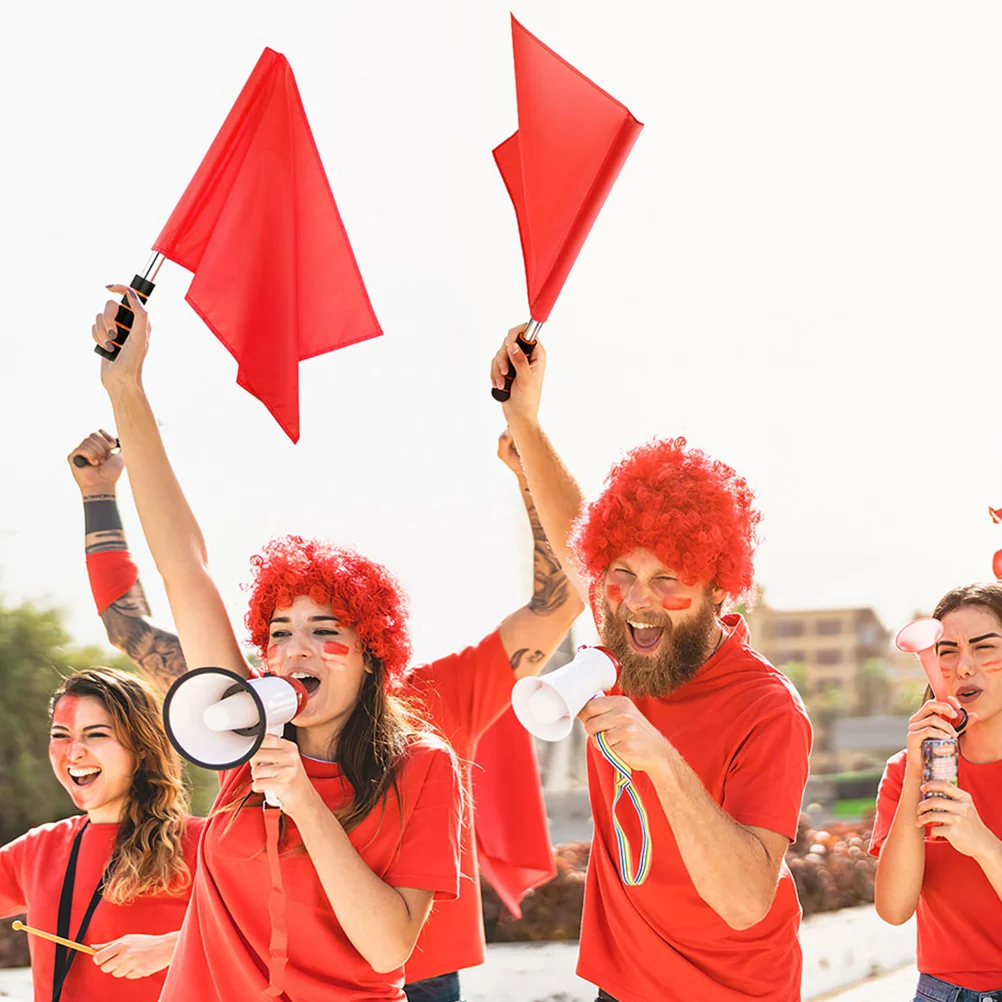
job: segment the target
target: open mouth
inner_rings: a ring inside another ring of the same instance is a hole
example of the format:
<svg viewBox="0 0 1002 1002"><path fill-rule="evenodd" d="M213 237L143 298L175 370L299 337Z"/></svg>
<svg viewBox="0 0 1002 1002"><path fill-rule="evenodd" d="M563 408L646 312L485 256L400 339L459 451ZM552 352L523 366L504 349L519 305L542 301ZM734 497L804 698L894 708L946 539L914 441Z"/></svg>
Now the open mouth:
<svg viewBox="0 0 1002 1002"><path fill-rule="evenodd" d="M307 692L308 696L312 696L320 687L320 679L316 676L306 672L300 671L291 673L291 677L301 681Z"/></svg>
<svg viewBox="0 0 1002 1002"><path fill-rule="evenodd" d="M627 621L627 627L630 641L635 650L648 653L654 651L660 643L665 627L632 621Z"/></svg>
<svg viewBox="0 0 1002 1002"><path fill-rule="evenodd" d="M86 767L82 768L70 767L67 772L74 784L79 787L85 787L91 785L101 773L100 769L96 767Z"/></svg>
<svg viewBox="0 0 1002 1002"><path fill-rule="evenodd" d="M958 700L961 704L969 704L975 701L981 695L983 690L975 687L969 687L963 690L958 690L955 695Z"/></svg>

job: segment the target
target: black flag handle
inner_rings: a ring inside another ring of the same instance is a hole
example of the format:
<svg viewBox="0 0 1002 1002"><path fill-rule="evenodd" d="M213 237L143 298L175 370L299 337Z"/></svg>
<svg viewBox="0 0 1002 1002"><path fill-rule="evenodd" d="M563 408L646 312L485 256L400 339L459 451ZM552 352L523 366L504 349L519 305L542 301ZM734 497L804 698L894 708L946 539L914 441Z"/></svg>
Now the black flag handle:
<svg viewBox="0 0 1002 1002"><path fill-rule="evenodd" d="M109 350L99 345L95 345L94 352L111 361L116 359L122 346L128 338L134 318L134 313L128 305L128 298L123 296L115 321L117 329L116 336L112 339L115 347ZM161 253L154 252L142 275L136 274L129 286L135 291L144 305L155 288L154 280L165 258Z"/></svg>
<svg viewBox="0 0 1002 1002"><path fill-rule="evenodd" d="M78 453L73 456L72 461L76 467L81 468L88 466L89 462L83 455ZM121 447L120 441L117 437L115 440L115 449L120 451Z"/></svg>
<svg viewBox="0 0 1002 1002"><path fill-rule="evenodd" d="M525 331L516 338L516 343L526 356L531 356L537 342L540 331L543 325L542 321L530 320ZM503 388L492 387L492 397L499 402L506 402L510 397L510 389L516 375L515 367L509 359Z"/></svg>

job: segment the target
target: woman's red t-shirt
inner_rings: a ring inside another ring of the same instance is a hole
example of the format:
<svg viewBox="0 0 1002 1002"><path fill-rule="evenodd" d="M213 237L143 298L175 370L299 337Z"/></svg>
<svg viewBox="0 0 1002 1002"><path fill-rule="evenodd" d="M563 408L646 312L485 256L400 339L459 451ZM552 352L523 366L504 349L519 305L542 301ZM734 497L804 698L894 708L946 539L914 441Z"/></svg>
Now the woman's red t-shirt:
<svg viewBox="0 0 1002 1002"><path fill-rule="evenodd" d="M26 924L45 932L56 933L61 890L74 839L87 819L83 814L32 829L0 850L0 918L27 913ZM84 938L87 944L107 943L127 934L162 934L180 929L191 892L191 882L181 895L146 895L127 905L115 905L103 899L97 906ZM133 981L103 973L90 956L77 953L66 978L61 996L62 1002L156 1002L166 979L166 970ZM116 824L89 824L84 832L78 857L70 923L70 938L75 938L93 893L110 858L120 826ZM38 937L29 936L35 1002L50 1002L56 949L53 943ZM182 847L190 873L194 878L198 841L205 819L188 817Z"/></svg>
<svg viewBox="0 0 1002 1002"><path fill-rule="evenodd" d="M190 906L161 998L162 1002L243 1002L260 997L268 986L271 928L268 908L271 879L265 848L265 830L262 807L244 807L239 812L225 811L211 814L199 850L199 863ZM454 899L458 893L461 786L451 755L441 746L420 745L413 748L397 773L398 798L391 789L383 810L377 807L349 834L351 842L374 873L391 886L432 890L437 899ZM319 999L391 1002L403 999L403 967L388 973L377 973L353 946L338 921L292 819L286 816L286 833L282 841L281 870L286 899L287 955L282 999L292 1002L312 1002ZM303 757L306 772L330 810L346 806L352 793L338 765ZM250 769L247 765L223 774L215 808L227 806L249 789Z"/></svg>
<svg viewBox="0 0 1002 1002"><path fill-rule="evenodd" d="M976 860L957 851L947 840L926 840L924 876L917 909L917 959L919 971L974 991L990 991L1002 988L1002 902ZM1002 761L975 764L959 756L958 786L970 793L983 823L998 837L1002 839ZM906 754L904 750L888 760L878 792L876 817L869 852L877 857L892 825L904 782Z"/></svg>

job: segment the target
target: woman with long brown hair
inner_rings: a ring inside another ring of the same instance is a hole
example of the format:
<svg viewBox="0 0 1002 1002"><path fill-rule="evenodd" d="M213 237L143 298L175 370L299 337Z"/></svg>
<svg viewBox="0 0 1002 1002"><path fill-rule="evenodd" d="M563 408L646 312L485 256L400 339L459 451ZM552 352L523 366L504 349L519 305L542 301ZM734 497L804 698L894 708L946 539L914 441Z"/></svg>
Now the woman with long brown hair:
<svg viewBox="0 0 1002 1002"><path fill-rule="evenodd" d="M875 887L876 910L884 920L896 925L917 914L918 1002L978 1002L985 998L1002 998L1002 584L976 584L953 589L941 599L932 615L944 626L936 651L949 695L948 702L936 700L929 689L922 707L909 720L907 748L889 759L880 786L870 852L880 858ZM941 780L923 782L922 741L929 739L957 739L959 748L957 785ZM954 725L962 706L969 713L968 724L958 737Z"/></svg>
<svg viewBox="0 0 1002 1002"><path fill-rule="evenodd" d="M189 817L179 761L166 736L157 699L147 684L135 676L110 668L92 668L69 676L51 697L49 759L57 779L83 813L33 829L0 849L0 917L27 913L27 925L96 947L92 958L40 938L30 937L35 1002L158 999L190 895L201 819Z"/></svg>
<svg viewBox="0 0 1002 1002"><path fill-rule="evenodd" d="M247 623L254 644L271 674L300 680L308 695L285 738L268 735L249 763L223 773L216 807L201 842L194 893L163 993L164 1002L269 997L308 1002L317 999L403 1000L403 969L435 898L454 899L458 893L461 786L452 750L424 729L397 694L410 658L403 596L387 570L351 551L321 542L284 536L254 560L255 577ZM135 501L149 546L163 578L187 666L218 666L246 677L249 672L215 584L209 576L202 535L171 468L141 381L149 328L146 310L131 289L115 285L111 291L127 295L136 321L115 363L102 362L102 380L110 396ZM92 328L95 340L107 346L118 306L109 303ZM277 810L261 807L265 789L281 800L283 830L277 835Z"/></svg>

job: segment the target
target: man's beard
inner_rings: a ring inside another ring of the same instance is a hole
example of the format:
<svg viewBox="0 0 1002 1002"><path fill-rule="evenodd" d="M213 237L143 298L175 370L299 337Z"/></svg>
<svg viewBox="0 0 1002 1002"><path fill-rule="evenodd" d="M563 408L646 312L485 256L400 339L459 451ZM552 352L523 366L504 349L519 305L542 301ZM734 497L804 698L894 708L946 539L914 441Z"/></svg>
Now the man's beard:
<svg viewBox="0 0 1002 1002"><path fill-rule="evenodd" d="M603 642L619 659L621 667L618 684L623 693L632 698L662 697L666 695L693 678L712 653L711 639L717 626L715 609L711 601L705 598L697 615L675 626L666 615L631 616L623 603L619 606L618 613L613 613L607 601L603 602L600 634ZM656 653L647 655L636 653L630 643L627 622L629 618L663 628L663 633Z"/></svg>

